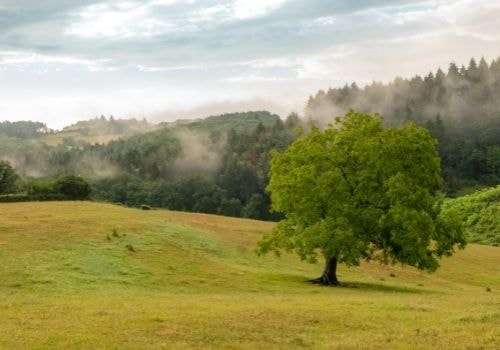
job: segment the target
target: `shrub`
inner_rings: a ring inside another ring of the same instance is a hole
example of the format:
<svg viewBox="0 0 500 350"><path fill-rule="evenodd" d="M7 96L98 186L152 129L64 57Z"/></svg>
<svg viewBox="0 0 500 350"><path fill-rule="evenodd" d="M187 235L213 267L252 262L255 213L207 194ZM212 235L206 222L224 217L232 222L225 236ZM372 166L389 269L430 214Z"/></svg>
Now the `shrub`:
<svg viewBox="0 0 500 350"><path fill-rule="evenodd" d="M54 190L59 193L65 196L69 199L88 199L90 195L91 191L90 185L81 177L73 175L67 175L58 179L54 184Z"/></svg>

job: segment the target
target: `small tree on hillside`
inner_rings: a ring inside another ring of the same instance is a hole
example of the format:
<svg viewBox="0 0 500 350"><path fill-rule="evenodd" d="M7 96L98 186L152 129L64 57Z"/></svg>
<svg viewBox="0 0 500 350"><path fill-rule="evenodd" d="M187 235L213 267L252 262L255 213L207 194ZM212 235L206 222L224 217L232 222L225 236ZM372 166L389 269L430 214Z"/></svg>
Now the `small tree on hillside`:
<svg viewBox="0 0 500 350"><path fill-rule="evenodd" d="M16 189L16 183L19 177L16 173L14 169L9 162L0 160L0 194L6 194L14 192Z"/></svg>
<svg viewBox="0 0 500 350"><path fill-rule="evenodd" d="M301 258L310 262L316 262L318 253L327 261L322 276L312 281L324 285L339 285L336 273L337 264L358 265L361 259L378 260L384 263L399 262L432 271L438 267L438 257L452 254L455 245L464 246L465 242L461 222L451 217L445 217L441 212L441 201L439 192L442 186L439 157L436 151L436 142L427 131L410 122L400 127L383 128L381 118L351 111L341 120L337 120L337 125L322 131L315 129L292 144L284 153L275 155L271 163L270 180L268 187L272 201L272 209L285 213L285 219L278 223L273 230L260 241L257 251L261 253L284 250L297 253Z"/></svg>

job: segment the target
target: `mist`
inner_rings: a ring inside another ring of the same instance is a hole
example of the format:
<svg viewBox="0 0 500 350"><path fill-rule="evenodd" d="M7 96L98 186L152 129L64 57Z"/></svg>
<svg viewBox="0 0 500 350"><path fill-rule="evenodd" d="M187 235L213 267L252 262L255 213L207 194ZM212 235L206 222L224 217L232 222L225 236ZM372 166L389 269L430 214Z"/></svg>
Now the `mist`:
<svg viewBox="0 0 500 350"><path fill-rule="evenodd" d="M179 155L173 162L172 173L174 177L198 175L211 176L220 168L221 162L221 155L226 143L225 137L219 138L213 141L208 133L196 132L186 129L175 132L175 137L179 140L181 148Z"/></svg>
<svg viewBox="0 0 500 350"><path fill-rule="evenodd" d="M303 101L295 105L290 106L273 101L269 99L255 97L257 98L253 98L244 100L226 100L200 105L194 108L166 110L153 113L147 119L156 122L171 121L187 119L198 119L210 116L236 112L251 111L265 110L278 115L288 115L296 105L302 105Z"/></svg>
<svg viewBox="0 0 500 350"><path fill-rule="evenodd" d="M416 76L410 79L397 78L389 84L373 83L360 88L354 83L343 87L318 92L315 96L310 98L306 107L306 117L322 126L332 122L335 117L344 115L347 110L351 108L362 112L382 115L387 124L399 124L408 120L414 120L419 123L424 123L435 120L439 116L451 132L466 132L474 121L474 116L479 115L483 116L482 122L487 122L494 119L500 109L500 101L497 97L500 92L500 77L498 73L500 69L500 59L489 64L482 58L478 64L472 59L467 68L463 66L459 69L453 62L446 73L440 69L424 77Z"/></svg>

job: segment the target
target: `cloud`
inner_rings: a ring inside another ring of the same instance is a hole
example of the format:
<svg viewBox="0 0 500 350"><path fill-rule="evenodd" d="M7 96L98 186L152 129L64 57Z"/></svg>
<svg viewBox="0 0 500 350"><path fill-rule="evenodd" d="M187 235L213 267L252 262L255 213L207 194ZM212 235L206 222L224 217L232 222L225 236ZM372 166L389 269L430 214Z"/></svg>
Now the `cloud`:
<svg viewBox="0 0 500 350"><path fill-rule="evenodd" d="M155 16L154 8L160 6L169 6L179 2L175 0L165 1L156 0L143 2L127 1L118 1L111 3L100 3L91 5L83 9L77 13L78 20L70 25L65 31L65 35L87 38L111 38L113 39L137 37L148 37L161 35L181 30L177 24L161 17ZM183 26L182 31L187 29Z"/></svg>
<svg viewBox="0 0 500 350"><path fill-rule="evenodd" d="M233 3L233 7L234 17L238 19L246 19L258 17L265 15L278 9L287 1L285 0L238 0Z"/></svg>
<svg viewBox="0 0 500 350"><path fill-rule="evenodd" d="M495 0L370 0L348 1L326 0L140 0L5 0L0 2L0 89L8 98L1 103L0 118L54 119L56 124L91 113L123 115L127 111L146 114L161 110L185 110L216 102L227 103L227 109L234 109L241 101L255 98L273 102L283 114L286 108L303 105L307 97L318 89L356 81L361 84L377 80L388 81L399 75L425 74L439 66L446 67L451 60L466 64L471 56L493 58L500 54L500 3ZM263 108L270 104L261 103L248 105ZM146 94L130 93L147 90ZM164 117L175 118L174 113Z"/></svg>
<svg viewBox="0 0 500 350"><path fill-rule="evenodd" d="M76 57L60 56L55 56L40 54L33 52L0 51L0 67L4 66L14 66L20 68L30 67L36 64L45 66L45 70L49 64L54 68L60 68L60 65L75 65L84 66L93 71L97 71L105 68L105 64L110 61L105 59L93 60L89 60Z"/></svg>
<svg viewBox="0 0 500 350"><path fill-rule="evenodd" d="M249 75L245 76L240 76L221 79L220 81L224 82L235 83L239 83L243 82L247 83L266 82L272 82L281 81L292 80L293 78L282 77L276 76L266 76L252 75Z"/></svg>

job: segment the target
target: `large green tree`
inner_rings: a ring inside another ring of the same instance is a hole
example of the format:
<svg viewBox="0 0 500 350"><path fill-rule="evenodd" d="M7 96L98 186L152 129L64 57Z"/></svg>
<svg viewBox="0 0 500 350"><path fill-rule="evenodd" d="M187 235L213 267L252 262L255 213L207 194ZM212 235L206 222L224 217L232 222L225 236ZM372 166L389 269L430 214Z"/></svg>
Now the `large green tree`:
<svg viewBox="0 0 500 350"><path fill-rule="evenodd" d="M285 218L277 224L273 230L260 241L257 249L259 253L287 251L296 253L304 260L316 263L318 255L322 255L326 261L323 276L311 281L326 285L339 285L336 273L337 264L358 265L361 259L378 260L384 263L400 262L420 269L434 271L438 266L438 257L453 254L455 245L464 246L465 241L461 223L450 215L444 216L441 212L441 198L442 180L440 172L440 161L436 149L436 142L427 130L410 123L397 127L383 128L381 116L372 116L351 111L323 131L316 129L294 142L284 153L274 155L271 164L269 187L273 210L285 213Z"/></svg>

